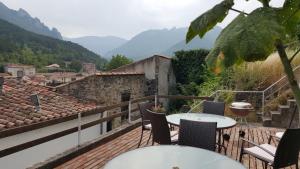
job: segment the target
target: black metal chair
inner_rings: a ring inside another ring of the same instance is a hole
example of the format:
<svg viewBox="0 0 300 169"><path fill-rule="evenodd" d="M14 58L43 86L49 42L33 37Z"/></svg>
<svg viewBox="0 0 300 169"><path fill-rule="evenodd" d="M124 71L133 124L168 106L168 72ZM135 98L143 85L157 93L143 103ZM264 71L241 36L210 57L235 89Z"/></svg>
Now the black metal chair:
<svg viewBox="0 0 300 169"><path fill-rule="evenodd" d="M147 112L147 109L150 109L156 105L154 103L146 102L141 102L143 103L139 103L138 106L140 111L141 117L142 126L142 130L140 138L138 145L139 148L143 138L143 136L144 131L150 131L150 134L148 139L147 141L147 145L151 137L152 133L151 131L152 127L150 121L150 119Z"/></svg>
<svg viewBox="0 0 300 169"><path fill-rule="evenodd" d="M203 103L203 113L217 115L224 116L225 108L225 102L206 101L205 101ZM218 132L218 139L222 139L221 138L222 135L223 137L222 141L218 141L217 146L218 144L218 151L220 152L222 146L224 149L224 153L227 154L227 149L224 144L224 140L228 140L227 141L231 138L230 137L228 134L224 134L222 129L219 131Z"/></svg>
<svg viewBox="0 0 300 169"><path fill-rule="evenodd" d="M170 131L170 130L166 117L167 116L163 113L158 113L148 110L147 109L150 120L152 127L152 145L154 145L154 143L159 143L157 144L165 145L176 144L178 141L178 132L176 131Z"/></svg>
<svg viewBox="0 0 300 169"><path fill-rule="evenodd" d="M296 169L299 169L298 161L300 146L300 129L287 129L280 140L278 145L277 148L269 144L263 144L259 145L248 140L242 139L242 143L240 157L239 161L242 162L242 158L244 154L248 154L253 156L258 159L262 160L265 164L266 169L268 164L274 168L275 169L277 169L287 167L292 165L296 165ZM245 142L255 146L248 148L244 148L244 146Z"/></svg>
<svg viewBox="0 0 300 169"><path fill-rule="evenodd" d="M181 119L180 122L179 135L178 144L181 145L196 147L205 149L213 151L215 151L216 135L216 131L217 123L215 122L202 122L186 120Z"/></svg>

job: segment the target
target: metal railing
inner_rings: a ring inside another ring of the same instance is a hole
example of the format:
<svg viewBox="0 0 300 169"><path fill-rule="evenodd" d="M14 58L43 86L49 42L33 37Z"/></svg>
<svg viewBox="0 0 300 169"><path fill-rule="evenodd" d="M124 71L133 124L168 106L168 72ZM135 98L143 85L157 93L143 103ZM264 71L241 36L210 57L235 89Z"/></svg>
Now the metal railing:
<svg viewBox="0 0 300 169"><path fill-rule="evenodd" d="M212 93L209 97L212 97L216 99L218 98L218 94L221 93L252 93L261 94L261 112L263 116L265 113L265 106L267 103L267 99L269 98L276 93L277 93L286 87L288 87L289 83L287 77L288 76L283 76L278 80L265 89L261 91L250 91L232 90L218 90ZM203 101L199 102L192 106L192 108L187 112L191 112L200 107L203 103ZM294 73L300 73L300 65L297 65L293 70Z"/></svg>

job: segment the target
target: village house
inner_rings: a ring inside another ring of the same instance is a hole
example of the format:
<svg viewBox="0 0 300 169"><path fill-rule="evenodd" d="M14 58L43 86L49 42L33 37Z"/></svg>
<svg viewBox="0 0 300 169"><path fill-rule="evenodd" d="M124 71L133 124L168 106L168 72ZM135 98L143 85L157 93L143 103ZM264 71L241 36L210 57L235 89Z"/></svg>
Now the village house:
<svg viewBox="0 0 300 169"><path fill-rule="evenodd" d="M5 73L10 73L13 77L17 77L19 73L19 76L34 76L36 73L36 68L32 65L13 64L8 64L4 66L4 69Z"/></svg>
<svg viewBox="0 0 300 169"><path fill-rule="evenodd" d="M129 101L131 99L136 99L145 96L145 90L147 90L145 87L145 77L144 73L126 72L117 72L113 73L109 72L102 72L91 75L79 80L73 81L69 83L58 86L54 89L59 93L70 95L76 97L76 98L94 102L99 106L107 106L117 104L121 102ZM107 123L107 131L117 127L121 124L121 119L126 120L127 117L121 117ZM125 106L124 108L112 110L113 111L105 112L110 115L116 112L124 111L129 108Z"/></svg>
<svg viewBox="0 0 300 169"><path fill-rule="evenodd" d="M82 125L98 118L106 117L101 112L93 111L96 107L96 102L91 102L83 101L74 97L57 93L52 89L27 80L7 76L9 77L0 77L0 151L7 148L24 143L29 141L74 127L78 126L78 113L83 113L89 111L90 116L83 116L81 120ZM42 161L64 150L70 149L78 144L76 132L41 145L18 152L11 155L0 158L0 164L1 168L24 168L24 166L29 167L34 164ZM102 134L106 132L103 127L106 124L104 123L82 130L83 134L81 138L82 143L97 138Z"/></svg>
<svg viewBox="0 0 300 169"><path fill-rule="evenodd" d="M96 67L97 66L93 63L82 63L82 73L91 74L95 74L97 72Z"/></svg>
<svg viewBox="0 0 300 169"><path fill-rule="evenodd" d="M169 95L170 93L171 88L175 86L176 84L176 80L174 72L172 67L171 58L165 56L159 55L155 55L153 56L145 59L126 65L120 67L113 70L111 71L114 72L137 72L144 73L145 75L146 81L146 85L145 83L147 89L145 95L153 95L157 93L159 95ZM162 103L163 101L164 107L168 107L168 100L161 100Z"/></svg>

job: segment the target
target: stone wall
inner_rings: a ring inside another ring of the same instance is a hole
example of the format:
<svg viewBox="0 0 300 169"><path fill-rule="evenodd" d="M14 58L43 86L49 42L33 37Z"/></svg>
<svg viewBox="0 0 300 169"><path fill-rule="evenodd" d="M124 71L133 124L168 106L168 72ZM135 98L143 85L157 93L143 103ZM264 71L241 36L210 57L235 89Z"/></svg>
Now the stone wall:
<svg viewBox="0 0 300 169"><path fill-rule="evenodd" d="M96 102L100 106L107 106L117 104L121 102L121 97L122 93L130 92L131 99L135 99L140 98L145 96L145 90L147 90L145 87L145 82L146 82L144 74L131 74L129 75L92 75L80 80L74 81L68 84L62 85L55 88L57 92L65 94L74 96L79 99L83 101L87 100ZM116 118L113 123L113 128L118 127L120 124L121 118ZM108 116L116 112L120 112L122 110L119 108L108 112ZM137 108L137 105L133 105L132 109Z"/></svg>

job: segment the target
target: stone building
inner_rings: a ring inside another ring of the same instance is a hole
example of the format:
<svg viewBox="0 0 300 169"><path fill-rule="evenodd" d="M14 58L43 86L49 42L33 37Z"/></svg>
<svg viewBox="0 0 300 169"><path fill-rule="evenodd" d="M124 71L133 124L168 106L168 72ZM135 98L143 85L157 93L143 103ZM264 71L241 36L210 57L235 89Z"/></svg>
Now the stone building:
<svg viewBox="0 0 300 169"><path fill-rule="evenodd" d="M172 68L171 59L165 56L158 55L154 55L154 56L135 62L131 64L125 65L116 69L112 70L112 72L138 72L143 73L145 74L146 82L146 87L147 89L145 95L154 95L156 92L160 95L169 95L170 93L170 89L174 86L176 85L176 80L174 72ZM166 100L161 100L164 104L165 107L168 107L168 101Z"/></svg>
<svg viewBox="0 0 300 169"><path fill-rule="evenodd" d="M95 74L97 70L96 69L96 65L93 63L82 63L82 72L84 73L91 74Z"/></svg>
<svg viewBox="0 0 300 169"><path fill-rule="evenodd" d="M124 72L120 73L112 73L104 72L102 73L97 73L93 75L88 76L82 79L71 82L70 83L61 85L56 87L56 91L60 93L70 95L83 100L91 101L97 103L97 106L107 106L116 104L133 99L144 97L145 90L145 77L144 73L133 73L135 72L128 73ZM122 118L117 118L112 122L107 122L107 129L108 131L119 126ZM115 112L120 112L121 110L120 108L111 111L107 113L112 114ZM126 107L121 109L126 111L127 107L125 106ZM124 119L127 117L123 117Z"/></svg>
<svg viewBox="0 0 300 169"><path fill-rule="evenodd" d="M13 77L17 77L19 72L19 76L31 76L35 75L36 71L35 67L31 65L12 64L8 64L4 66L5 73L10 73Z"/></svg>

